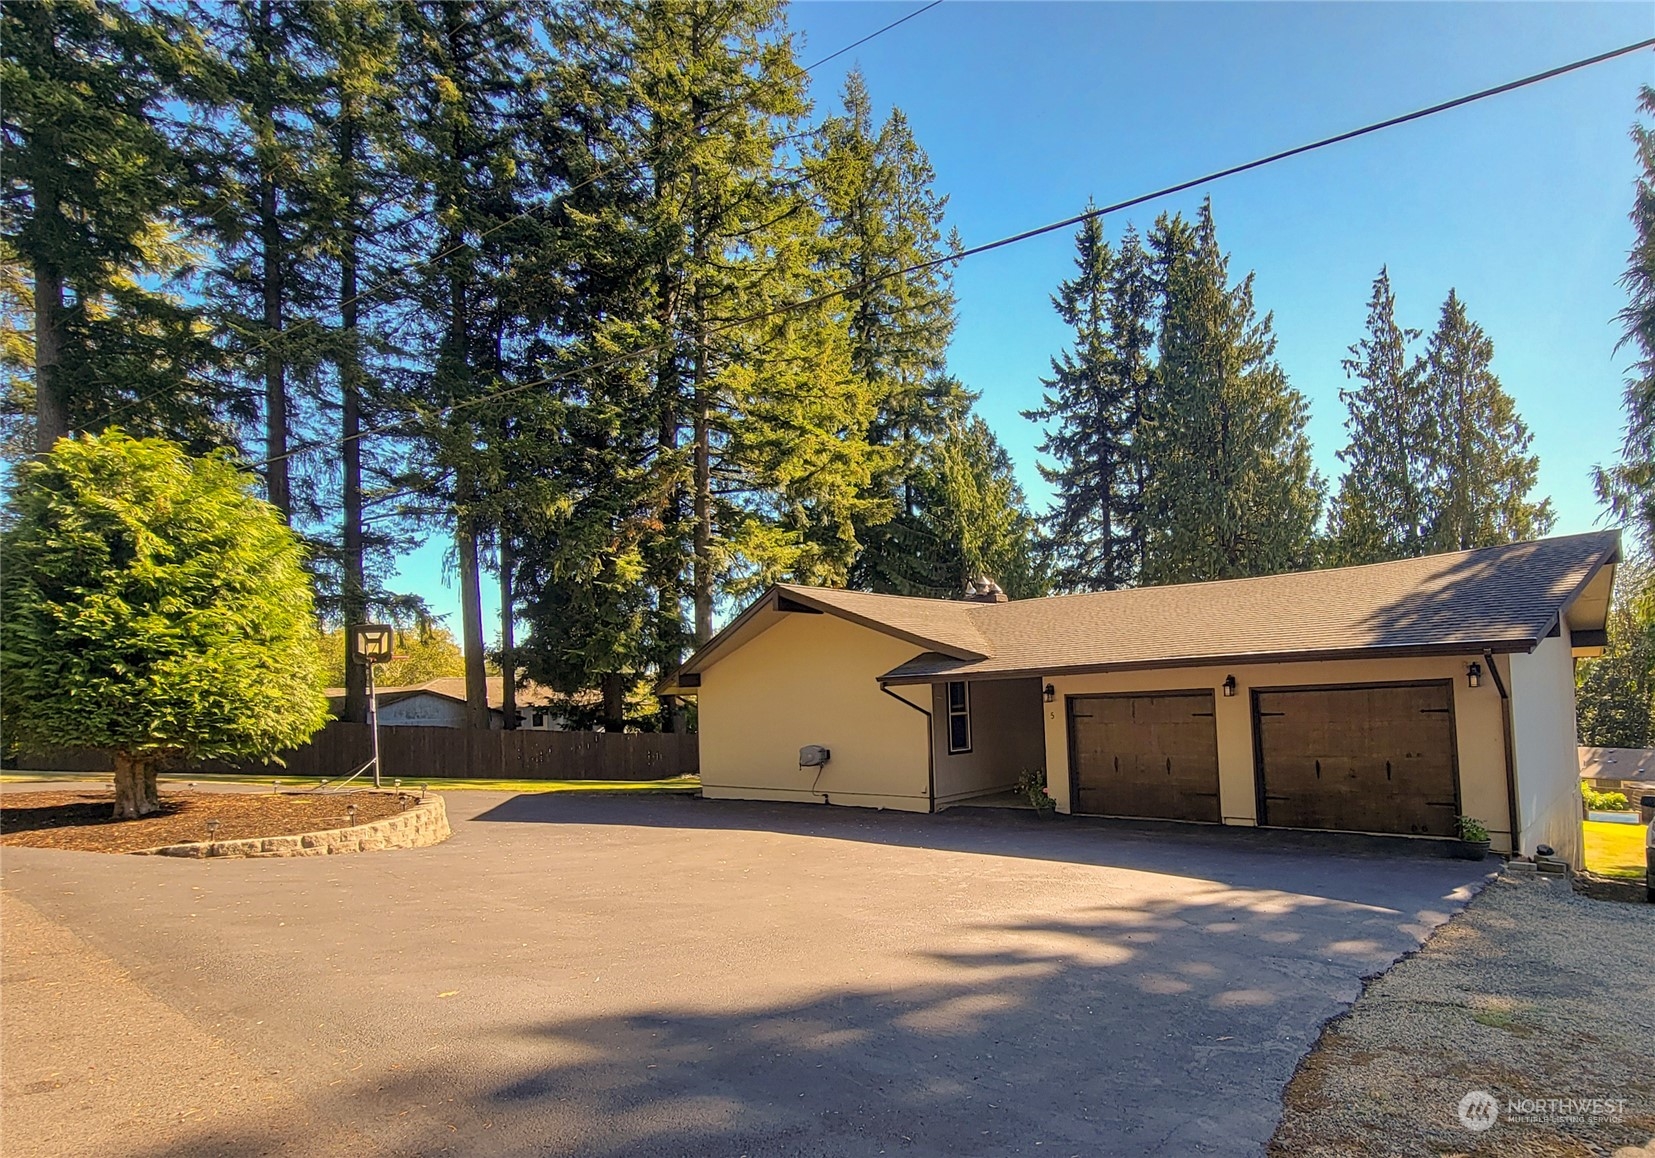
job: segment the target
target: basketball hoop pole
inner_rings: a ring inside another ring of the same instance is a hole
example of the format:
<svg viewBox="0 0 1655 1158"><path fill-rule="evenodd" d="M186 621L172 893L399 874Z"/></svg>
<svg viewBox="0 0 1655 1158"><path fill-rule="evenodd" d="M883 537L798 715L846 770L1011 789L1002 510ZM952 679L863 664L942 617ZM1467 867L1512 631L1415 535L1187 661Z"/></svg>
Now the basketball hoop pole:
<svg viewBox="0 0 1655 1158"><path fill-rule="evenodd" d="M381 763L376 681L377 663L389 661L393 656L393 626L384 624L358 624L351 628L350 657L367 667L367 688L369 699L369 713L371 729L373 781L375 788L381 787Z"/></svg>
<svg viewBox="0 0 1655 1158"><path fill-rule="evenodd" d="M370 661L367 665L367 676L369 700L369 712L372 725L372 748L373 782L376 789L381 787L381 773L379 724L375 675L377 664Z"/></svg>

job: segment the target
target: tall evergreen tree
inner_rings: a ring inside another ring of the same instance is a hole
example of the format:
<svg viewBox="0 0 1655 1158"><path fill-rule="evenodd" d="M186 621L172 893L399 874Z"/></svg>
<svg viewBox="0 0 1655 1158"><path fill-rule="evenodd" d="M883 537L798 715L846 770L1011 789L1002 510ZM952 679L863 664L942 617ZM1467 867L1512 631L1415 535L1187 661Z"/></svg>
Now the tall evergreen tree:
<svg viewBox="0 0 1655 1158"><path fill-rule="evenodd" d="M636 104L627 72L632 12L622 5L585 4L553 10L544 27L553 52L540 91L541 114L529 120L528 183L543 195L551 192L540 237L519 255L520 300L536 337L522 354L529 374L549 380L545 389L518 395L512 404L517 436L507 442L503 469L516 500L513 582L526 634L514 650L526 678L566 693L601 688L606 727L622 726L627 687L681 646L677 585L670 587L673 615L659 613L649 554L662 546L663 485L677 474L656 468L656 439L660 428L651 361L616 359L647 347L657 334L655 278L662 256L648 244L651 192L631 119Z"/></svg>
<svg viewBox="0 0 1655 1158"><path fill-rule="evenodd" d="M386 590L386 563L396 507L369 513L372 489L397 494L413 488L413 480L401 476L401 452L387 438L369 439L366 433L378 419L403 409L386 373L395 354L385 332L391 328L390 293L374 293L379 286L402 289L384 270L406 252L411 234L386 216L409 217L410 183L395 162L396 143L402 138L401 91L395 84L399 27L393 10L377 0L333 0L331 4L308 6L318 56L316 105L311 115L310 235L327 268L320 290L330 290L325 354L334 371L334 400L325 408L333 415L338 451L338 516L317 546L316 557L330 567L334 609L348 639L351 627L379 615L423 617L423 607ZM345 719L360 722L367 717L366 671L361 664L345 664ZM390 461L375 465L376 452Z"/></svg>
<svg viewBox="0 0 1655 1158"><path fill-rule="evenodd" d="M951 269L943 262L896 276L896 272L936 261L958 245L941 232L947 198L934 192L935 174L901 110L893 109L877 130L864 78L854 70L845 83L842 114L828 118L817 132L814 149L805 164L825 222L824 260L845 292L852 372L877 402L867 439L879 449L872 488L886 500L870 506L855 528L861 548L849 579L854 586L903 594L925 584L935 531L921 522L916 485L928 442L963 421L972 399L946 371L946 350L955 325Z"/></svg>
<svg viewBox="0 0 1655 1158"><path fill-rule="evenodd" d="M1350 347L1351 357L1344 361L1345 374L1361 383L1356 389L1339 392L1348 409L1346 425L1350 443L1338 454L1347 467L1329 516L1330 554L1337 564L1360 564L1417 556L1427 551L1435 522L1431 474L1438 432L1425 382L1423 362L1408 349L1421 332L1401 327L1395 319L1395 300L1387 270L1382 268L1372 287L1365 338Z"/></svg>
<svg viewBox="0 0 1655 1158"><path fill-rule="evenodd" d="M47 451L58 438L76 429L101 429L112 420L132 430L165 434L201 448L233 440L228 403L206 376L212 353L190 306L171 288L192 260L187 246L191 199L171 124L169 99L200 62L200 42L187 23L160 8L125 6L86 0L43 0L0 7L0 131L4 140L4 245L29 271L34 355L33 382L13 377L10 386L31 389L33 397L9 399L8 410L34 410L37 451Z"/></svg>
<svg viewBox="0 0 1655 1158"><path fill-rule="evenodd" d="M268 500L290 524L293 520L291 436L299 401L293 393L293 377L307 378L313 390L321 362L317 346L325 331L313 325L322 301L314 235L307 211L317 159L311 153L311 118L321 101L310 6L293 0L242 0L232 4L191 4L191 23L204 30L215 59L204 80L209 113L194 145L202 154L209 185L207 227L214 251L206 273L214 325L228 351L228 368L262 398L262 455ZM300 322L295 336L286 332L296 313Z"/></svg>
<svg viewBox="0 0 1655 1158"><path fill-rule="evenodd" d="M1532 502L1528 497L1538 477L1538 457L1529 453L1532 436L1492 369L1493 344L1481 327L1469 319L1462 300L1451 290L1427 345L1423 383L1435 435L1436 450L1432 470L1434 524L1430 529L1430 547L1437 551L1453 551L1531 539L1545 535L1555 520L1549 499Z"/></svg>
<svg viewBox="0 0 1655 1158"><path fill-rule="evenodd" d="M1595 470L1596 491L1615 518L1633 526L1644 551L1655 551L1655 126L1635 121L1631 133L1640 167L1630 216L1637 232L1621 282L1629 295L1629 304L1618 316L1623 328L1622 346L1631 345L1637 353L1626 382L1624 396L1626 423L1618 464ZM1638 107L1645 117L1655 117L1655 87L1643 86Z"/></svg>
<svg viewBox="0 0 1655 1158"><path fill-rule="evenodd" d="M1062 590L1112 590L1137 581L1144 533L1141 498L1147 466L1137 440L1150 394L1156 296L1149 259L1135 230L1128 227L1117 256L1105 240L1101 218L1091 218L1077 232L1077 276L1062 283L1052 302L1060 317L1074 332L1072 347L1053 359L1043 406L1024 415L1054 425L1038 449L1056 459L1054 467L1040 466L1041 474L1055 487L1055 502L1044 523L1055 561L1054 583Z"/></svg>
<svg viewBox="0 0 1655 1158"><path fill-rule="evenodd" d="M690 638L702 642L712 634L714 607L727 575L744 582L743 571L789 570L801 536L796 526L777 536L756 535L775 515L765 509L765 467L748 452L765 440L761 425L843 428L840 453L853 473L866 441L849 412L829 419L800 411L810 405L792 381L848 397L834 380L844 369L828 328L844 329L843 319L819 310L795 325L788 317L749 325L747 320L805 296L819 284L815 218L790 159L790 140L809 104L779 4L771 0L718 4L661 2L644 5L628 17L634 51L631 81L641 116L651 194L646 220L649 243L658 255L656 331L668 349L656 366L657 467L666 481L658 541L650 553L661 616L675 620L684 604L690 609ZM793 480L792 513L810 509L812 492L838 488L831 471L813 470ZM778 385L762 406L752 390L755 383Z"/></svg>
<svg viewBox="0 0 1655 1158"><path fill-rule="evenodd" d="M1208 202L1198 217L1190 253L1173 246L1165 268L1166 296L1160 331L1159 374L1146 432L1146 453L1151 464L1145 496L1149 530L1144 566L1145 583L1185 582L1269 574L1303 566L1308 561L1321 505L1322 481L1312 467L1306 434L1307 405L1275 361L1271 317L1256 315L1251 275L1230 286L1227 258L1219 248Z"/></svg>
<svg viewBox="0 0 1655 1158"><path fill-rule="evenodd" d="M531 71L524 58L533 40L519 13L503 0L433 1L401 4L402 80L409 106L401 148L401 165L429 202L430 226L421 237L430 254L411 279L417 361L408 376L408 395L418 408L442 407L439 417L422 425L431 467L427 485L449 505L461 597L461 636L466 656L467 718L470 727L488 727L485 642L481 608L481 568L485 542L498 524L496 498L498 432L505 413L485 401L504 384L504 350L513 316L503 303L509 295L510 255L501 232L520 217L518 170L521 78Z"/></svg>

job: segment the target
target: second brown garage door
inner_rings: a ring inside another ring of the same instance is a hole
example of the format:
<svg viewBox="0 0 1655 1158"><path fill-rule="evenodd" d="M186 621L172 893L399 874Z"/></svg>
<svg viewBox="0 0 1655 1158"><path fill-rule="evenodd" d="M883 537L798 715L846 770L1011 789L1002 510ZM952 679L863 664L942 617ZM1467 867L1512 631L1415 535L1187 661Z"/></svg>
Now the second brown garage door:
<svg viewBox="0 0 1655 1158"><path fill-rule="evenodd" d="M1412 684L1255 691L1254 700L1261 824L1287 827L1444 836L1454 835L1457 812L1457 784L1451 684L1444 682Z"/></svg>
<svg viewBox="0 0 1655 1158"><path fill-rule="evenodd" d="M1070 752L1075 811L1083 814L1219 822L1217 746L1212 693L1205 692L1070 697L1069 702Z"/></svg>

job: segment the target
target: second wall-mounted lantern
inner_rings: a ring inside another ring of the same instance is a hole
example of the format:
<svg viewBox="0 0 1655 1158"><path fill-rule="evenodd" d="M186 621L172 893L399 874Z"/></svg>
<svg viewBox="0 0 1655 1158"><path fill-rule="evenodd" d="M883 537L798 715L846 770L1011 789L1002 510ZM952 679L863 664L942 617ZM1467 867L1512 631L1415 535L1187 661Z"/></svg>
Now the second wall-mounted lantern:
<svg viewBox="0 0 1655 1158"><path fill-rule="evenodd" d="M1222 685L1222 692L1225 697L1235 697L1237 690L1237 681L1234 674L1227 675Z"/></svg>
<svg viewBox="0 0 1655 1158"><path fill-rule="evenodd" d="M1056 690L1053 684L1049 683L1043 687L1043 701L1049 704L1054 702L1056 697Z"/></svg>
<svg viewBox="0 0 1655 1158"><path fill-rule="evenodd" d="M1472 688L1476 688L1480 687L1482 676L1482 666L1477 662L1471 662L1467 668L1468 687Z"/></svg>

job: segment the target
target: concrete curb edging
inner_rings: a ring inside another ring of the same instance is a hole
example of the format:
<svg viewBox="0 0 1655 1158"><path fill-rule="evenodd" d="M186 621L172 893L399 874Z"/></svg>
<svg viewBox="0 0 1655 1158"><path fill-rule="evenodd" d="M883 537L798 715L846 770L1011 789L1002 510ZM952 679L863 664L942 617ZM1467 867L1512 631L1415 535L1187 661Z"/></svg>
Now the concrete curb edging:
<svg viewBox="0 0 1655 1158"><path fill-rule="evenodd" d="M197 858L244 858L303 857L431 846L447 839L451 834L442 795L429 794L426 799L391 817L346 828L293 835L178 844L134 851L131 855L146 855Z"/></svg>

